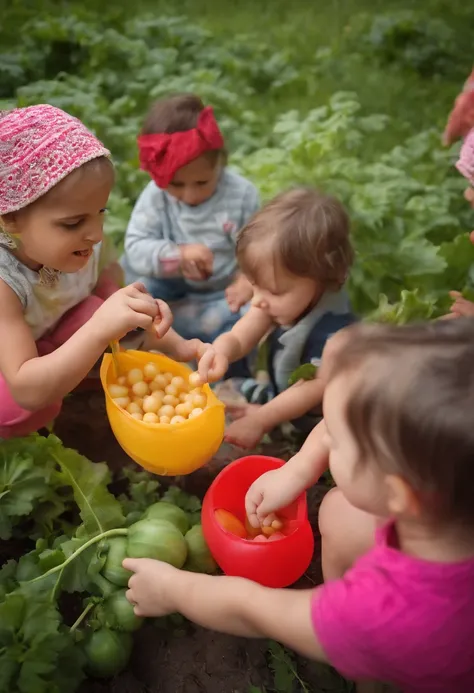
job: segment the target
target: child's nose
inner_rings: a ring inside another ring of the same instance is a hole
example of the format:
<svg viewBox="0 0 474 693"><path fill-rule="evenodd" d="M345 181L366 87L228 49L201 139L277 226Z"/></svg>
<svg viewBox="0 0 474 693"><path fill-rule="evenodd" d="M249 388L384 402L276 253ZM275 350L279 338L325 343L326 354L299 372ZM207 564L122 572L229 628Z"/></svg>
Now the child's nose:
<svg viewBox="0 0 474 693"><path fill-rule="evenodd" d="M96 227L88 229L86 236L86 241L95 244L100 243L103 239L103 229L102 225Z"/></svg>
<svg viewBox="0 0 474 693"><path fill-rule="evenodd" d="M196 191L192 189L186 189L183 194L183 201L184 203L190 206L194 206L198 204L199 204L200 199L199 198L199 193Z"/></svg>

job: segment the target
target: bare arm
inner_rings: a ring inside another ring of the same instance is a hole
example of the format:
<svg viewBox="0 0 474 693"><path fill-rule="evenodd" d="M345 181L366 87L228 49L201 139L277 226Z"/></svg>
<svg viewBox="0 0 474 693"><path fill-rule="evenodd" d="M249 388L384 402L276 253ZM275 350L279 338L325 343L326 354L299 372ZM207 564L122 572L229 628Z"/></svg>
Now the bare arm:
<svg viewBox="0 0 474 693"><path fill-rule="evenodd" d="M55 402L76 387L94 365L108 344L94 329L93 325L89 322L76 332L66 343L50 354L39 357L30 329L25 321L21 304L15 293L4 282L0 280L0 332L3 346L0 350L0 370L4 377L15 400L26 410L36 410Z"/></svg>
<svg viewBox="0 0 474 693"><path fill-rule="evenodd" d="M231 331L219 336L214 342L213 345L217 353L224 355L230 363L239 360L251 352L259 343L266 334L273 324L272 320L258 307L252 306L249 310L235 325Z"/></svg>
<svg viewBox="0 0 474 693"><path fill-rule="evenodd" d="M328 469L329 451L324 439L326 432L326 427L323 419L313 429L300 450L291 458L285 466L285 470L295 479L297 488L295 486L296 497L317 482L325 471Z"/></svg>
<svg viewBox="0 0 474 693"><path fill-rule="evenodd" d="M127 596L135 605L136 615L155 616L178 612L190 620L204 627L242 637L275 639L308 657L326 662L326 657L314 631L311 619L311 603L318 591L305 590L269 589L247 580L233 577L215 577L180 571L162 563L145 559L127 559L123 565L135 572L130 581Z"/></svg>
<svg viewBox="0 0 474 693"><path fill-rule="evenodd" d="M269 524L268 519L272 513L277 512L291 503L301 494L318 481L322 474L327 470L329 455L324 439L326 431L324 421L321 421L313 430L300 450L281 468L267 472L256 480L248 490L245 500L246 513L251 523L256 527L263 523Z"/></svg>
<svg viewBox="0 0 474 693"><path fill-rule="evenodd" d="M281 393L268 403L261 407L252 414L263 428L264 432L268 432L280 424L286 421L291 421L300 417L306 414L320 404L321 404L324 390L324 383L319 379L315 379L310 381L302 381L297 383Z"/></svg>
<svg viewBox="0 0 474 693"><path fill-rule="evenodd" d="M311 601L314 595L313 590L299 590L269 589L252 582L239 578L197 575L190 579L179 580L176 595L177 610L190 620L204 627L242 637L257 638L269 638L281 642L305 656L324 662L328 661L317 639L311 621Z"/></svg>

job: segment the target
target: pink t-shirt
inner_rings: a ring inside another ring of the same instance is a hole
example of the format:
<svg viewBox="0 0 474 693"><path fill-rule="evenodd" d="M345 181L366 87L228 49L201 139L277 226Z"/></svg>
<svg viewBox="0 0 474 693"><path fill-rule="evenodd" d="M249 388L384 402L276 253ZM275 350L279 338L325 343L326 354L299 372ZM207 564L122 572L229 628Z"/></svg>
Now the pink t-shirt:
<svg viewBox="0 0 474 693"><path fill-rule="evenodd" d="M317 636L331 664L348 678L356 680L371 680L394 684L406 693L474 693L474 559L454 564L427 562L402 553L396 547L396 537L393 524L389 524L377 531L375 547L358 561L342 579L327 583L317 592L312 607L312 621Z"/></svg>

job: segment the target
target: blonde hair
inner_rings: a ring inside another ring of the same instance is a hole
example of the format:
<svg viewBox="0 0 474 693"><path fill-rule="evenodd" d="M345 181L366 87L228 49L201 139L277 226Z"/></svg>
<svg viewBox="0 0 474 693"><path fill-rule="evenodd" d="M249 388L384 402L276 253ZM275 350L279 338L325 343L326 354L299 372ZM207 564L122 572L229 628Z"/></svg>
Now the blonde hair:
<svg viewBox="0 0 474 693"><path fill-rule="evenodd" d="M344 283L354 259L354 254L349 237L350 225L348 216L342 204L336 199L311 188L297 188L281 193L256 213L239 234L237 244L237 257L242 271L258 283L258 274L264 264L261 257L254 257L248 251L253 243L269 240L269 251L273 252L274 259L283 269L296 276L314 279L328 289L339 289Z"/></svg>

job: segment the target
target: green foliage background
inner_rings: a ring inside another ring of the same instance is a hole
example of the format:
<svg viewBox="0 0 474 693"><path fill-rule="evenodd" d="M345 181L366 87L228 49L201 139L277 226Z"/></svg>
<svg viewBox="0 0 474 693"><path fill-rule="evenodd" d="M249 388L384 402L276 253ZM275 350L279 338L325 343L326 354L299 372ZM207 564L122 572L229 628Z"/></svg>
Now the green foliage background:
<svg viewBox="0 0 474 693"><path fill-rule="evenodd" d="M453 167L459 146L447 151L440 146L440 135L450 107L472 65L472 34L474 7L467 3L432 0L424 3L335 0L329 3L285 2L281 0L234 0L232 6L207 0L181 1L181 16L173 16L173 7L161 1L110 4L102 11L93 2L30 2L14 0L3 7L0 34L0 108L46 102L62 107L82 119L111 148L117 168L117 183L110 201L107 231L119 248L133 203L147 179L138 169L135 140L148 105L155 99L177 91L195 91L214 106L232 153L231 164L256 183L265 199L293 184L316 185L341 197L350 210L358 259L349 284L356 309L364 315L399 322L438 315L449 307L448 289L470 292L474 249L467 237L473 215L461 196L465 184Z"/></svg>

